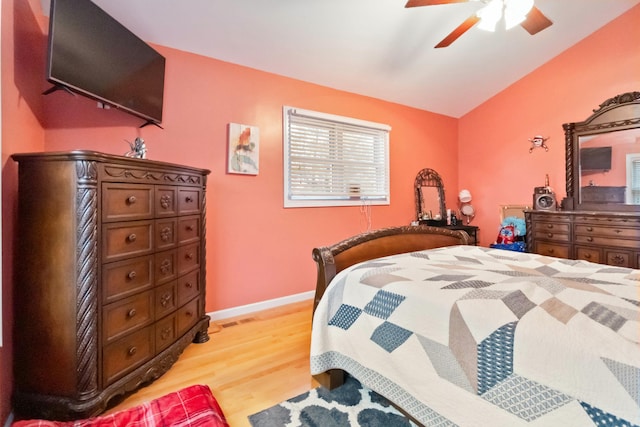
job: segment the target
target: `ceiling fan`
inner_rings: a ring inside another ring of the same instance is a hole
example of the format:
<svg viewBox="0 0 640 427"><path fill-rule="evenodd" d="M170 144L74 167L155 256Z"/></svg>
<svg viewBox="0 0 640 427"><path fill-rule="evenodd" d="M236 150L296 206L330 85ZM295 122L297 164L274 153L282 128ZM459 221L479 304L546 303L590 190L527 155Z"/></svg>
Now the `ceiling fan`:
<svg viewBox="0 0 640 427"><path fill-rule="evenodd" d="M434 47L437 48L442 48L450 45L463 34L479 22L478 27L485 30L494 31L498 22L504 19L505 25L507 29L519 24L532 35L537 33L552 25L552 21L547 18L539 9L535 7L532 0L409 0L405 6L406 8L457 3L477 2L481 2L486 5L468 18Z"/></svg>

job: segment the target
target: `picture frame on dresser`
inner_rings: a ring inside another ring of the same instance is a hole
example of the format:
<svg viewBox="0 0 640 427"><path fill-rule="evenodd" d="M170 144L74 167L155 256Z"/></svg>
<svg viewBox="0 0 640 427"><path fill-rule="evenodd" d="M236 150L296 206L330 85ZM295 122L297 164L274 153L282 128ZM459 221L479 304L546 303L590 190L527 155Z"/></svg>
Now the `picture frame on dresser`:
<svg viewBox="0 0 640 427"><path fill-rule="evenodd" d="M526 210L525 215L528 251L563 258L583 260L625 268L640 268L640 197L632 194L640 192L640 188L634 189L623 157L640 157L640 150L636 141L640 141L640 92L629 92L607 99L584 121L564 124L566 159L566 185L567 197L561 202L562 210ZM585 148L591 148L600 144L610 147L613 160L607 163L607 169L600 171L592 166L582 168L580 152ZM636 177L635 182L640 181L640 177Z"/></svg>
<svg viewBox="0 0 640 427"><path fill-rule="evenodd" d="M111 399L132 391L156 379L170 368L189 344L208 341L209 316L205 312L206 267L206 183L209 170L168 163L88 151L13 154L12 159L18 162L18 210L19 242L15 259L16 282L14 300L15 307L14 378L13 406L18 417L70 420L94 416L105 410Z"/></svg>

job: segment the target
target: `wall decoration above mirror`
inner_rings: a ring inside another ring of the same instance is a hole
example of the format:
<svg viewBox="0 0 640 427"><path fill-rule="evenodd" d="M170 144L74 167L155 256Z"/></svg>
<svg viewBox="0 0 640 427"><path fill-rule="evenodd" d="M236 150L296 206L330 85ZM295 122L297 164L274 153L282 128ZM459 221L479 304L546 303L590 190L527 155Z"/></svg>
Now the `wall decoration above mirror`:
<svg viewBox="0 0 640 427"><path fill-rule="evenodd" d="M441 177L434 169L424 168L417 175L414 182L414 187L416 206L416 218L419 220L431 220L435 222L431 225L438 225L435 221L441 221L446 225L445 208L445 201L444 188Z"/></svg>
<svg viewBox="0 0 640 427"><path fill-rule="evenodd" d="M567 197L562 202L563 209L570 210L615 211L640 211L640 92L629 92L611 98L602 103L585 121L564 124L566 148L566 183Z"/></svg>

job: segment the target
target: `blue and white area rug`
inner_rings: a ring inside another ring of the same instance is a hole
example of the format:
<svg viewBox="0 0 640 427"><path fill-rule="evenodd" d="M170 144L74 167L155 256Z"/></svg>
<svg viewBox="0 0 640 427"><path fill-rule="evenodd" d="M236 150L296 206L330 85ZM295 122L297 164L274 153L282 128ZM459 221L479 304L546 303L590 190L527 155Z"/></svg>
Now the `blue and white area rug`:
<svg viewBox="0 0 640 427"><path fill-rule="evenodd" d="M248 417L252 427L347 427L351 426L374 427L408 427L416 425L391 405L386 399L362 385L355 379L348 377L342 386L330 391L322 387L317 388L257 413Z"/></svg>

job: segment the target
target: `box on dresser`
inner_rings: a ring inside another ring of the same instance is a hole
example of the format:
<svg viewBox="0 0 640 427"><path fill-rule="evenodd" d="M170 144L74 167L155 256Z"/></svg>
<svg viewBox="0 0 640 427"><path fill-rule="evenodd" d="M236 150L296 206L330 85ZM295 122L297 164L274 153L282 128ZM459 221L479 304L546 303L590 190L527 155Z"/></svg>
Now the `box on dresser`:
<svg viewBox="0 0 640 427"><path fill-rule="evenodd" d="M205 211L207 170L172 164L85 151L16 154L11 157L19 163L19 229L17 241L15 303L14 409L22 417L68 420L93 416L104 410L111 398L133 390L165 373L190 342L206 342L209 319L205 312Z"/></svg>

